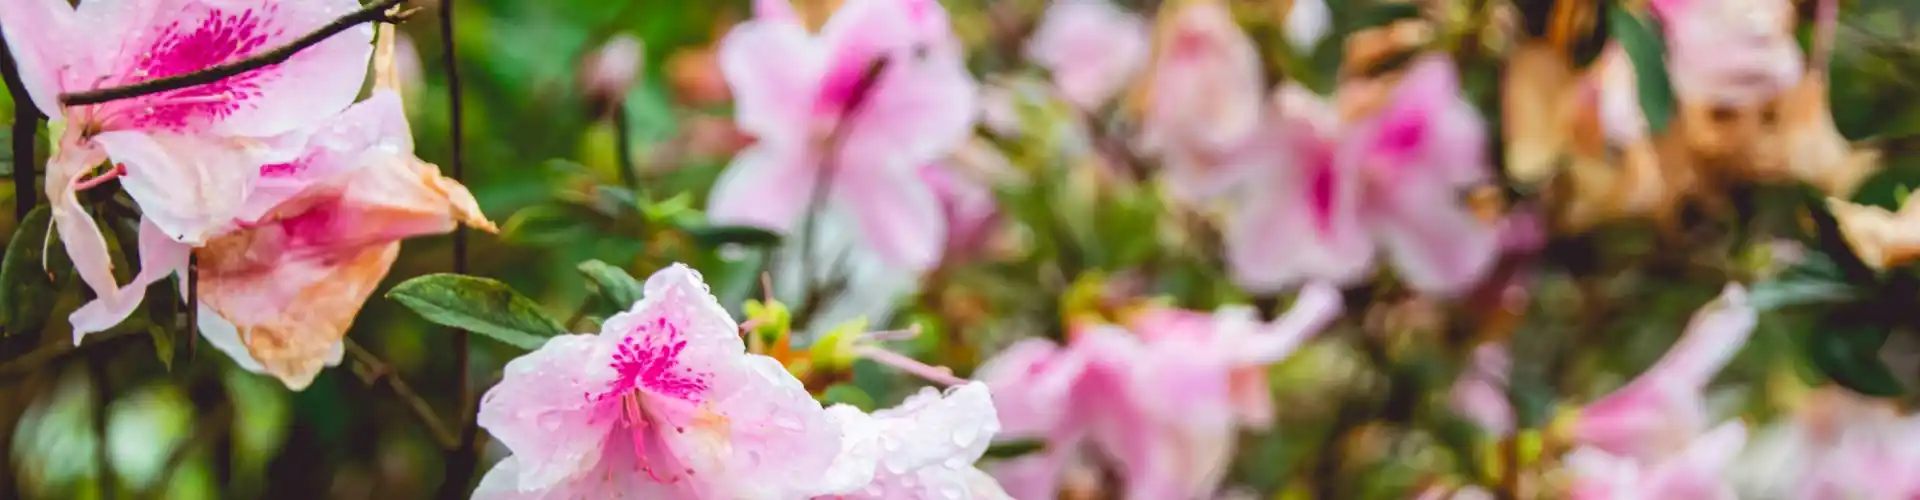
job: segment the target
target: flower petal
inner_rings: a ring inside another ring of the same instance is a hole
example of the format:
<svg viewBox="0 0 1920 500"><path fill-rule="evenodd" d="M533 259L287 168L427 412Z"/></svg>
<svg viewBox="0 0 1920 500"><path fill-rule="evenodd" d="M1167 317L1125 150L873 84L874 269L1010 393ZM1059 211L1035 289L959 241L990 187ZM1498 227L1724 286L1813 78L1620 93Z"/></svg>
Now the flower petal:
<svg viewBox="0 0 1920 500"><path fill-rule="evenodd" d="M1027 56L1037 64L1050 70L1055 84L1066 99L1085 110L1097 109L1129 83L1133 76L1145 66L1151 49L1147 24L1137 15L1121 9L1106 0L1073 0L1052 3L1026 47Z"/></svg>
<svg viewBox="0 0 1920 500"><path fill-rule="evenodd" d="M390 90L380 89L366 100L355 104L310 131L297 131L277 140L298 145L301 153L291 161L264 165L259 176L246 196L245 205L236 216L243 221L256 221L282 203L315 185L374 163L368 159L376 155L393 156L412 155L413 149L411 133L399 95Z"/></svg>
<svg viewBox="0 0 1920 500"><path fill-rule="evenodd" d="M117 162L125 166L127 174L120 179L122 186L141 208L143 215L177 241L197 245L232 227L234 217L240 213L248 190L260 174L259 165L276 160L279 154L236 140L170 133L106 132L92 138Z"/></svg>
<svg viewBox="0 0 1920 500"><path fill-rule="evenodd" d="M71 4L62 0L18 0L0 3L0 26L22 83L37 108L46 116L58 119L64 115L58 101L58 94L64 90L60 76L62 69L87 63L87 51L93 46L86 41L112 37L75 37L78 18Z"/></svg>
<svg viewBox="0 0 1920 500"><path fill-rule="evenodd" d="M870 445L882 450L871 483L844 497L853 499L928 498L973 498L969 493L975 470L971 464L984 453L998 427L991 398L984 384L976 382L952 388L944 394L927 387L897 407L874 412L871 424L878 428L877 438Z"/></svg>
<svg viewBox="0 0 1920 500"><path fill-rule="evenodd" d="M1729 283L1717 299L1695 313L1681 337L1664 356L1637 379L1658 385L1684 388L1696 391L1703 390L1709 381L1738 353L1752 333L1757 321L1757 311L1748 303L1745 289L1737 283Z"/></svg>
<svg viewBox="0 0 1920 500"><path fill-rule="evenodd" d="M140 271L134 279L114 293L101 295L77 309L68 317L74 328L76 346L84 334L106 330L121 322L143 301L147 289L150 285L187 268L191 248L174 241L150 222L142 219L139 237Z"/></svg>
<svg viewBox="0 0 1920 500"><path fill-rule="evenodd" d="M718 57L720 68L735 99L735 118L741 129L756 136L763 142L795 147L809 140L811 112L826 55L819 42L810 37L798 20L790 17L763 17L736 25L720 43ZM787 5L786 14L792 15L791 7ZM786 4L776 0L767 3Z"/></svg>
<svg viewBox="0 0 1920 500"><path fill-rule="evenodd" d="M1371 226L1388 250L1387 254L1402 279L1415 289L1438 294L1459 293L1476 284L1491 269L1500 251L1500 231L1496 225L1482 220L1460 201L1452 190L1429 185L1412 186L1413 181L1408 181L1393 198L1377 208L1390 211L1391 215L1374 215Z"/></svg>
<svg viewBox="0 0 1920 500"><path fill-rule="evenodd" d="M330 357L337 364L337 351L358 312L386 274L400 250L397 242L361 248L355 251L285 259L266 265L246 260L253 256L245 252L275 250L259 240L272 237L254 233L253 241L215 240L202 253L200 301L234 327L254 360L293 390L304 389L328 363Z"/></svg>
<svg viewBox="0 0 1920 500"><path fill-rule="evenodd" d="M353 102L365 80L374 28L362 24L299 52L283 63L248 72L213 83L103 104L98 114L110 130L181 130L208 131L223 135L263 137L284 133L336 114ZM296 2L265 0L144 0L116 5L151 5L151 13L123 40L126 45L112 53L112 72L99 86L117 85L193 72L282 46L360 7L355 0L319 0Z"/></svg>
<svg viewBox="0 0 1920 500"><path fill-rule="evenodd" d="M974 378L986 384L993 399L1004 438L1033 438L1042 436L1060 424L1067 410L1066 404L1086 368L1082 359L1065 351L1058 345L1045 339L1027 338L1015 342L979 366L974 373Z"/></svg>
<svg viewBox="0 0 1920 500"><path fill-rule="evenodd" d="M1183 147L1218 149L1228 147L1242 140L1258 128L1265 91L1263 85L1258 53L1251 40L1235 23L1224 2L1197 2L1182 6L1161 19L1162 28L1156 41L1155 59L1147 76L1150 86L1141 139L1149 150Z"/></svg>
<svg viewBox="0 0 1920 500"><path fill-rule="evenodd" d="M812 197L818 175L816 158L802 150L779 149L766 145L756 145L741 151L718 179L709 197L708 218L716 223L759 227L783 233L789 233L804 216Z"/></svg>
<svg viewBox="0 0 1920 500"><path fill-rule="evenodd" d="M617 374L609 365L590 360L610 359L612 347L608 339L595 335L564 335L549 339L541 348L506 363L501 381L483 395L476 422L518 458L518 472L511 482L521 491L534 491L556 487L564 482L590 473L599 465L607 437L618 424L614 415L609 415L587 394L600 392L612 384Z"/></svg>
<svg viewBox="0 0 1920 500"><path fill-rule="evenodd" d="M779 362L764 356L746 354L736 324L709 291L697 272L680 263L655 272L645 283L644 298L631 309L608 320L600 337L615 343L641 331L641 326L662 323L672 326L686 345L678 351L677 365L702 372L703 382L691 420L668 421L685 432L651 431L690 470L694 489L715 498L787 498L817 490L841 447L838 429L829 421L823 408Z"/></svg>
<svg viewBox="0 0 1920 500"><path fill-rule="evenodd" d="M946 244L947 226L940 204L929 187L910 171L876 171L860 175L845 175L836 179L836 201L845 204L857 219L864 238L888 264L914 271L929 269L938 263Z"/></svg>

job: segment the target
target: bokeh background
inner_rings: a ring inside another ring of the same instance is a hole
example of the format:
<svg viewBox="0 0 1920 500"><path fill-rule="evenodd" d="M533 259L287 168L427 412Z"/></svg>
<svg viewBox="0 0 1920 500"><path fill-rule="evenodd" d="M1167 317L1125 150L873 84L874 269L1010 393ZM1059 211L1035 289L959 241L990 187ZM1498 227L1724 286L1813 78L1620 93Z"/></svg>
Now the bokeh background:
<svg viewBox="0 0 1920 500"><path fill-rule="evenodd" d="M734 152L751 141L735 129L712 44L750 10L741 0L463 0L457 7L457 62L464 85L466 181L502 235L473 234L470 274L500 279L583 332L607 312L576 266L594 258L641 276L669 262L687 261L702 270L729 306L760 296L770 252L751 235L692 231L709 188ZM349 337L385 361L387 371L352 361L324 373L306 391L288 392L270 379L245 373L204 343L165 331L97 348L35 356L71 338L59 321L0 337L0 498L118 498L420 498L434 495L443 478L441 449L379 376L399 375L444 419L453 421L460 390L449 333L378 295L365 306ZM1593 395L1618 384L1663 353L1689 315L1731 279L1759 280L1790 246L1769 243L1798 225L1790 203L1759 191L1755 219L1774 221L1736 239L1709 217L1690 225L1711 235L1674 246L1643 223L1612 226L1557 243L1547 260L1562 263L1535 284L1533 305L1470 329L1448 327L1440 305L1377 289L1343 326L1270 372L1281 410L1281 432L1245 436L1228 482L1265 497L1344 477L1340 498L1406 498L1440 478L1471 475L1488 442L1438 401L1475 344L1509 338L1544 338L1550 361L1519 369L1518 379L1539 381L1542 409L1561 395ZM1012 222L975 263L942 268L905 296L850 305L811 326L816 331L863 313L883 327L919 322L929 332L908 351L963 374L1016 336L1057 336L1075 317L1100 314L1123 297L1154 296L1195 310L1254 300L1225 278L1217 238L1152 190L1077 152L1104 147L1099 136L1129 127L1124 108L1089 119L1045 103L1029 106L1021 119L1027 130L1093 128L1018 140L983 137L968 147L997 152L1019 181L997 193ZM1856 201L1887 205L1920 178L1920 35L1920 6L1904 0L1844 1L1829 98L1841 134L1882 148L1887 166L1859 190ZM1330 92L1346 54L1348 34L1411 15L1430 19L1455 45L1469 96L1484 107L1498 102L1502 55L1547 2L1332 0L1332 32L1311 51L1292 51L1276 32L1289 0L1233 0L1235 17L1262 48L1267 71ZM1828 378L1805 355L1824 321L1814 313L1768 312L1751 344L1722 376L1739 390L1719 400L1765 419ZM1045 84L1044 75L1024 60L1021 43L1047 6L1038 0L949 0L946 5L979 80L1016 94ZM419 156L445 167L449 156L449 91L432 0L402 27L401 68ZM882 407L899 400L911 385L862 362L830 398ZM450 237L410 240L385 285L452 268ZM621 36L639 40L638 77L612 86L593 83L595 52ZM475 339L467 379L482 392L517 350ZM1897 335L1880 354L1909 387L1920 369L1920 347ZM58 300L48 317L63 318L82 298L76 288ZM833 0L797 0L803 13L830 13ZM627 189L620 163L624 144L639 189ZM1117 1L1136 12L1153 12L1159 1ZM17 214L0 214L0 235L13 235ZM0 157L0 169L37 168L37 163ZM493 446L482 455L482 469L505 452Z"/></svg>

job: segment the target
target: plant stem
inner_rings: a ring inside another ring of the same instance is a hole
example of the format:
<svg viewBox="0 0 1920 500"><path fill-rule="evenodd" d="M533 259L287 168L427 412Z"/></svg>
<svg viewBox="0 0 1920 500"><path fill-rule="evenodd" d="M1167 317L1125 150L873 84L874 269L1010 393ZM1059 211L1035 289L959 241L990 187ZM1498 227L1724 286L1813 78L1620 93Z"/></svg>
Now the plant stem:
<svg viewBox="0 0 1920 500"><path fill-rule="evenodd" d="M473 423L476 410L470 380L469 331L455 329L453 342L459 403L457 408L458 434L445 456L443 482L436 497L447 500L465 499L477 464L477 455L474 444L478 428ZM443 42L442 62L445 67L448 85L450 169L454 180L462 183L466 182L462 143L464 132L462 102L462 88L459 75L455 15L456 0L440 0L438 16L439 31ZM454 272L463 274L468 271L468 232L466 226L458 226L453 234Z"/></svg>
<svg viewBox="0 0 1920 500"><path fill-rule="evenodd" d="M35 184L36 145L37 133L42 116L23 84L10 50L0 40L0 72L14 104L14 119L11 132L12 170L12 179L15 185L15 214L18 219L23 220L36 204L38 188Z"/></svg>
<svg viewBox="0 0 1920 500"><path fill-rule="evenodd" d="M94 340L78 346L73 346L63 343L56 343L43 346L20 357L0 365L0 381L37 372L55 363L73 356L127 340L143 338L146 334L144 322L135 321L128 324L137 324L138 328L133 327L88 335Z"/></svg>
<svg viewBox="0 0 1920 500"><path fill-rule="evenodd" d="M412 389L391 366L369 351L350 339L345 339L346 352L355 360L367 368L372 376L364 381L369 384L384 381L394 395L407 405L409 409L427 430L438 445L445 449L455 449L460 445L458 436L446 426L429 404Z"/></svg>
<svg viewBox="0 0 1920 500"><path fill-rule="evenodd" d="M188 361L191 362L194 358L195 352L197 348L198 326L197 320L198 316L198 259L197 254L190 254L187 272L187 286L188 290L187 305L188 351Z"/></svg>
<svg viewBox="0 0 1920 500"><path fill-rule="evenodd" d="M339 18L283 46L242 59L209 67L201 70L149 80L127 85L63 94L59 98L63 106L81 106L98 104L187 88L216 82L251 71L285 62L301 51L342 32L368 22L397 22L403 20L407 13L390 14L386 11L406 0L378 0L360 9Z"/></svg>
<svg viewBox="0 0 1920 500"><path fill-rule="evenodd" d="M624 184L637 195L642 191L636 170L630 137L631 129L630 117L627 112L624 99L619 99L611 112L616 135L615 141L616 147L616 154L619 167L619 174Z"/></svg>

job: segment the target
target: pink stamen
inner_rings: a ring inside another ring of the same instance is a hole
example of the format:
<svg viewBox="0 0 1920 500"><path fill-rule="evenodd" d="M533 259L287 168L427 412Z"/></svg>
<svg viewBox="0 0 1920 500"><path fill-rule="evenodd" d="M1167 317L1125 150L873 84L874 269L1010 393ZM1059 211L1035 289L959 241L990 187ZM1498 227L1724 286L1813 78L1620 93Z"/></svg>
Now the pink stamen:
<svg viewBox="0 0 1920 500"><path fill-rule="evenodd" d="M78 191L89 189L125 175L125 168L124 164L115 164L113 168L101 174L76 183L75 190Z"/></svg>
<svg viewBox="0 0 1920 500"><path fill-rule="evenodd" d="M868 332L864 335L864 339L874 341L889 341L908 340L918 337L922 332L920 325L916 323L905 329Z"/></svg>
<svg viewBox="0 0 1920 500"><path fill-rule="evenodd" d="M906 356L873 346L860 346L855 348L855 354L859 356L896 369L919 376L929 381L950 386L962 385L968 382L955 376L949 368L932 366Z"/></svg>

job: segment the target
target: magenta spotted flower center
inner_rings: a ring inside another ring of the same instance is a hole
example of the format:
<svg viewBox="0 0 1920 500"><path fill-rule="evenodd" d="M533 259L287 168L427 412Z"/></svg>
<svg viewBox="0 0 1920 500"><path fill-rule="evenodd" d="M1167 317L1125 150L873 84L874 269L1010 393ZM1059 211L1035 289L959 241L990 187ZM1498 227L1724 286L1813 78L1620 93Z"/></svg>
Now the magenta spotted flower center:
<svg viewBox="0 0 1920 500"><path fill-rule="evenodd" d="M683 476L673 473L663 477L656 468L683 469L684 474L691 475L693 470L649 462L649 442L660 443L649 430L672 428L677 433L686 433L685 426L672 422L673 416L690 414L688 410L703 403L711 374L695 371L680 364L680 356L688 344L681 327L663 317L650 322L642 322L622 338L609 365L618 375L605 392L585 395L590 401L603 404L613 402L617 405L620 422L628 431L639 467L657 482L675 483ZM654 451L665 453L671 450L658 449Z"/></svg>
<svg viewBox="0 0 1920 500"><path fill-rule="evenodd" d="M250 9L235 13L213 8L195 23L176 21L159 30L150 50L137 56L130 71L112 85L127 84L189 73L247 57L265 48L267 40L282 33L265 22L278 7L269 4L263 14ZM210 83L102 105L96 123L99 129L134 128L159 129L180 129L228 117L249 99L260 97L260 86L274 76L273 65Z"/></svg>

